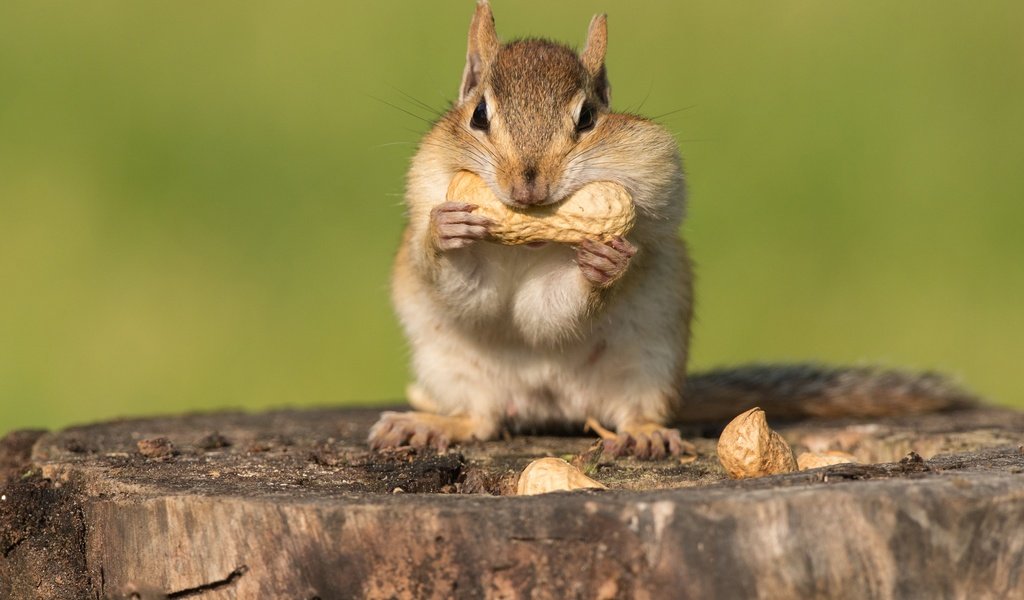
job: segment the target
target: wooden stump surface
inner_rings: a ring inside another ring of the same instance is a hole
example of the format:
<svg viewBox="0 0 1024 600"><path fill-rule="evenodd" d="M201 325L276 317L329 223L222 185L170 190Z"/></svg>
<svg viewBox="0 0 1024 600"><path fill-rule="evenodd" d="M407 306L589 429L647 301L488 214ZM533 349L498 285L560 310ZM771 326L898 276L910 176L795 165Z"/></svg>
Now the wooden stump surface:
<svg viewBox="0 0 1024 600"><path fill-rule="evenodd" d="M115 421L51 432L13 432L0 445L0 598L78 599L83 598L473 598L944 597L991 598L1024 597L1024 414L1003 409L980 408L949 413L871 421L823 421L773 425L798 449L849 451L864 462L738 482L727 480L714 453L719 426L684 428L684 436L696 445L700 457L686 465L677 459L649 462L599 456L593 435L527 436L454 448L443 454L400 451L379 455L368 453L364 437L378 410L289 410L257 414L223 413ZM518 472L530 461L547 455L596 464L591 475L612 489L511 498Z"/></svg>

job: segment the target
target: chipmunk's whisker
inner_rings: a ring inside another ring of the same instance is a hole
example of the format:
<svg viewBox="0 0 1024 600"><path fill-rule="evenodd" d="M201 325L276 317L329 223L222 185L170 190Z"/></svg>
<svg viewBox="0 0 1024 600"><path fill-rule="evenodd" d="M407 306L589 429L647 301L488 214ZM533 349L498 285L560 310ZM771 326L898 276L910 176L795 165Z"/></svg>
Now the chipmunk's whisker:
<svg viewBox="0 0 1024 600"><path fill-rule="evenodd" d="M368 97L410 116L430 125L433 125L436 119L430 119L415 113L405 108L376 96L368 95Z"/></svg>

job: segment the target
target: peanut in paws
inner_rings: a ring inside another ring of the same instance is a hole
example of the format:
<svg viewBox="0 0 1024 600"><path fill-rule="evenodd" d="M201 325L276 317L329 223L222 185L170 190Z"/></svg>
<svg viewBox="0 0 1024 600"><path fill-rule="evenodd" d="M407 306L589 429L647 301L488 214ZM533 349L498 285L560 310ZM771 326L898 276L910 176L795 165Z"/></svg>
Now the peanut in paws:
<svg viewBox="0 0 1024 600"><path fill-rule="evenodd" d="M521 210L513 209L500 201L482 178L468 171L459 171L452 180L447 191L447 201L476 205L475 214L489 219L492 223L489 232L495 241L509 246L537 242L554 242L578 244L587 239L605 240L627 235L635 223L635 212L631 197L624 187L612 182L593 182L584 186L570 197L560 203Z"/></svg>

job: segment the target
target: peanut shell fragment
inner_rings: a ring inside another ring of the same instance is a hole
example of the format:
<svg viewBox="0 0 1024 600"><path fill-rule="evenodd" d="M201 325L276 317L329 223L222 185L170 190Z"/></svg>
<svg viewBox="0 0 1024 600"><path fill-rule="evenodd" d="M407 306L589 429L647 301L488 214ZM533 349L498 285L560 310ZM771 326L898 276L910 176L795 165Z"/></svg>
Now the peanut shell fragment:
<svg viewBox="0 0 1024 600"><path fill-rule="evenodd" d="M476 214L482 215L495 222L490 231L498 243L514 245L536 242L555 242L575 244L587 239L605 240L617 236L625 236L635 224L635 211L631 197L622 185L605 181L588 183L560 203L517 210L501 202L482 178L468 171L459 171L452 180L447 191L447 200L470 203L477 206Z"/></svg>
<svg viewBox="0 0 1024 600"><path fill-rule="evenodd" d="M588 488L595 489L606 489L606 486L584 475L581 471L564 460L559 458L550 457L532 461L520 475L517 487L517 495L533 495L559 491L563 491Z"/></svg>
<svg viewBox="0 0 1024 600"><path fill-rule="evenodd" d="M732 420L723 431L718 442L717 451L720 462L730 476L735 479L757 477L796 471L798 466L791 447L778 433L768 427L764 411L759 408L753 408L741 414Z"/></svg>
<svg viewBox="0 0 1024 600"><path fill-rule="evenodd" d="M857 459L853 455L840 451L829 451L825 452L803 452L797 458L797 463L800 470L804 470L833 465L851 463L858 463Z"/></svg>

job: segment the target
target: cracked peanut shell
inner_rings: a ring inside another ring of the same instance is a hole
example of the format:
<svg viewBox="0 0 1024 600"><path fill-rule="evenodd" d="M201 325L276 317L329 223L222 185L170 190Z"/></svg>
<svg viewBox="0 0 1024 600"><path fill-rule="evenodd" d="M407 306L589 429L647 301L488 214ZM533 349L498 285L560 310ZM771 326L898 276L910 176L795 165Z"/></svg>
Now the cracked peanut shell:
<svg viewBox="0 0 1024 600"><path fill-rule="evenodd" d="M497 241L508 246L536 242L580 243L585 239L607 239L617 236L625 236L635 224L635 211L631 197L624 187L612 182L591 182L560 203L520 210L514 209L501 202L482 178L468 171L459 171L452 180L447 191L447 200L473 204L479 206L475 212L495 222L490 231Z"/></svg>
<svg viewBox="0 0 1024 600"><path fill-rule="evenodd" d="M519 478L517 486L517 495L533 495L559 491L565 491L579 489L606 489L606 486L588 477L577 468L560 458L549 457L533 461L524 469Z"/></svg>

